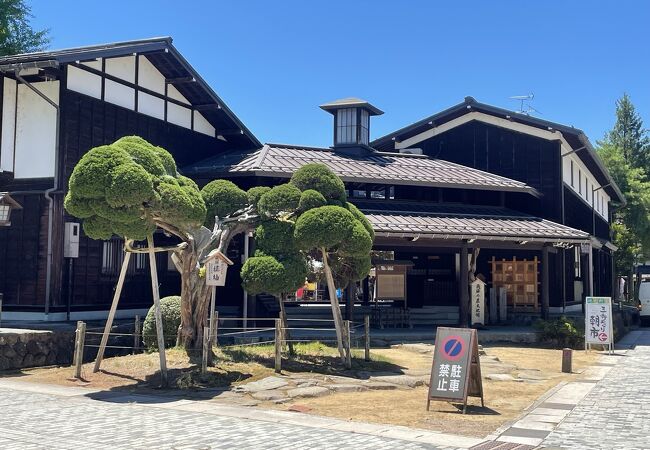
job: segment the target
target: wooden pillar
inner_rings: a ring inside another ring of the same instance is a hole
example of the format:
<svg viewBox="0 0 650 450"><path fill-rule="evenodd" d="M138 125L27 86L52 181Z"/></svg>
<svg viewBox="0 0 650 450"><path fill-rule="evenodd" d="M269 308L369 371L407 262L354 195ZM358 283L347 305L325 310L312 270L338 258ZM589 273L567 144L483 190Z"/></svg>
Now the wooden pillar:
<svg viewBox="0 0 650 450"><path fill-rule="evenodd" d="M546 320L549 318L549 247L545 244L542 249L542 259L541 263L542 265L541 272L542 270L541 297L541 306L542 318Z"/></svg>
<svg viewBox="0 0 650 450"><path fill-rule="evenodd" d="M353 312L356 294L356 282L350 282L346 290L346 319L353 322Z"/></svg>
<svg viewBox="0 0 650 450"><path fill-rule="evenodd" d="M464 327L468 326L469 304L469 282L468 275L469 271L468 258L468 248L467 243L463 243L460 253L459 294L459 326Z"/></svg>
<svg viewBox="0 0 650 450"><path fill-rule="evenodd" d="M588 261L588 296L593 296L594 290L594 269L593 252L593 248L590 242L589 246Z"/></svg>
<svg viewBox="0 0 650 450"><path fill-rule="evenodd" d="M365 277L362 282L363 301L363 305L366 306L369 304L369 277Z"/></svg>

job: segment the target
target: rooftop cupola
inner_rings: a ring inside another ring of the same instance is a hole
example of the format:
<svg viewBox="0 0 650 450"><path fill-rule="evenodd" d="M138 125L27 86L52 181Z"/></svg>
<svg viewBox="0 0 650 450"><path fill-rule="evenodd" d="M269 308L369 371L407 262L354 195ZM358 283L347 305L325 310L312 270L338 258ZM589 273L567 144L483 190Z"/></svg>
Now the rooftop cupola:
<svg viewBox="0 0 650 450"><path fill-rule="evenodd" d="M370 116L381 115L383 112L366 101L358 98L345 98L320 105L320 108L330 113L334 116L334 143L333 148L338 151L352 155L363 155L374 151L369 145Z"/></svg>

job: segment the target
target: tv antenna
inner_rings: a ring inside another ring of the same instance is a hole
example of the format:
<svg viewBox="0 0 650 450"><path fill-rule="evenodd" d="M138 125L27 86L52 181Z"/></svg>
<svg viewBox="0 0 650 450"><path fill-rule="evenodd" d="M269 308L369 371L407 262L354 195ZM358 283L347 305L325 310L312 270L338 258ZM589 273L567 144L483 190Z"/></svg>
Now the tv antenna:
<svg viewBox="0 0 650 450"><path fill-rule="evenodd" d="M534 95L535 94L531 93L527 95L519 95L508 97L511 99L520 102L520 107L516 112L521 114L530 115L533 113L543 114L539 110L535 109L530 103L534 99Z"/></svg>

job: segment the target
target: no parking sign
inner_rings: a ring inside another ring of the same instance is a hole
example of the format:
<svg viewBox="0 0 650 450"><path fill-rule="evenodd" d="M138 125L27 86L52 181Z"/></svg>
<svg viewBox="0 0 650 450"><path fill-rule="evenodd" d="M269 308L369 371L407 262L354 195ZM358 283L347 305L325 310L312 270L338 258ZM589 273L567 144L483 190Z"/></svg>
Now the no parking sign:
<svg viewBox="0 0 650 450"><path fill-rule="evenodd" d="M464 413L468 396L480 397L483 406L483 395L477 337L475 329L439 327L436 334L435 347L427 404L427 410L429 410L430 400L456 401L462 401L464 405L463 411Z"/></svg>

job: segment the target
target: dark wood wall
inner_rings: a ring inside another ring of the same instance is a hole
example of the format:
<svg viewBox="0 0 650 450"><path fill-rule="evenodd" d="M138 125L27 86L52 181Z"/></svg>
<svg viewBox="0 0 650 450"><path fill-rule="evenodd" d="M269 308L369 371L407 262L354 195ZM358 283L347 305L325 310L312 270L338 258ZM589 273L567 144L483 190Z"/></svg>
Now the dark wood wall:
<svg viewBox="0 0 650 450"><path fill-rule="evenodd" d="M429 156L454 162L524 182L534 187L544 195L539 201L533 201L530 197L521 199L510 206L534 213L551 220L561 223L561 204L560 199L562 182L560 168L560 142L549 141L476 121L472 121L422 142L418 146ZM534 204L536 210L529 210Z"/></svg>

